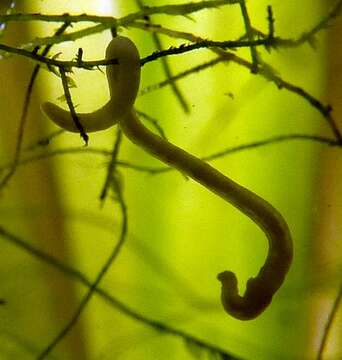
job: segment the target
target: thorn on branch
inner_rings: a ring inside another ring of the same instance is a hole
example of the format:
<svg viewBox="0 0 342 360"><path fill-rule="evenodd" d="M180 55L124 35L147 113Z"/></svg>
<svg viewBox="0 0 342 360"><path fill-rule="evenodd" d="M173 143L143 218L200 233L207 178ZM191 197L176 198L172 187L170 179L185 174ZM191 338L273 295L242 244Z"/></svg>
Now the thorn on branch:
<svg viewBox="0 0 342 360"><path fill-rule="evenodd" d="M83 50L84 49L80 48L79 47L78 52L76 56L76 60L80 67L82 65L83 59L82 61L83 55Z"/></svg>

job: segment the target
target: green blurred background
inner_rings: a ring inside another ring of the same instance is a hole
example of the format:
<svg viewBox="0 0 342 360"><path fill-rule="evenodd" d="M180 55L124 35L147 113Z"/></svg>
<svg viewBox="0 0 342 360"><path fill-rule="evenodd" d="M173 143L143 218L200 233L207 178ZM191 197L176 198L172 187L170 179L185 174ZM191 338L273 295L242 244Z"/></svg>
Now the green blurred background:
<svg viewBox="0 0 342 360"><path fill-rule="evenodd" d="M119 257L101 283L101 287L137 313L193 335L245 359L309 359L315 357L330 307L338 287L341 259L339 208L339 150L308 141L290 141L240 152L212 161L213 166L269 201L283 214L291 229L295 247L295 260L287 279L268 310L254 321L242 322L225 315L220 302L220 287L216 274L225 269L236 271L242 291L246 280L257 273L268 250L264 235L248 218L199 185L175 172L151 175L120 167L120 178L128 211L128 236ZM118 205L109 200L101 207L99 196L106 174L109 157L89 153L84 147L81 153L46 158L20 167L2 193L0 200L0 225L34 245L79 270L93 280L118 238L122 219ZM198 156L205 156L226 148L278 135L295 133L331 135L326 122L319 112L298 96L277 88L274 84L234 63L220 63L214 67L187 77L177 83L191 111L184 113L170 86L138 98L136 107L157 119L171 142ZM0 359L32 359L42 350L71 317L86 289L74 280L1 238L0 267L0 296L8 302L0 308ZM51 355L51 359L210 359L215 355L162 330L158 331L126 314L95 295L76 326ZM339 37L338 21L331 31L318 34L316 50L306 44L296 48L262 53L263 60L271 65L282 78L305 89L319 99L333 104L337 121L341 105ZM14 57L0 62L1 127L0 132L1 164L7 163L13 156L18 123L33 63L24 58ZM276 34L283 37L295 37L308 30L327 13L333 1L267 1L247 2L253 26L267 33L266 6L272 5L275 17ZM245 32L239 6L226 6L218 9L204 10L188 18L159 15L152 18L155 24L217 40L235 39ZM45 1L17 1L16 11L61 14L66 12L121 16L138 9L136 1ZM46 100L55 101L63 92L59 78L43 70L38 77L25 131L24 145L30 144L57 129L40 111L39 104ZM104 103L108 96L105 76L100 72L75 70L72 76L78 86L71 92L79 111L90 111ZM107 32L55 46L51 54L62 52L61 59L71 59L82 46L85 59L101 59L111 35ZM11 23L1 41L14 45L25 43L38 36L46 36L56 30L56 24L43 25L36 23ZM200 50L170 58L169 63L174 74L213 58L211 51ZM157 161L124 138L119 159L147 166L161 166ZM143 58L156 49L150 33L130 28L122 32L135 41ZM142 67L142 88L166 79L160 60ZM38 153L84 145L77 134L63 134ZM341 323L337 319L326 351L327 359L338 359L341 352ZM115 128L91 135L89 147L112 150ZM164 48L184 42L160 36ZM145 1L145 5L177 4L184 1ZM249 60L249 50L244 50L237 53Z"/></svg>

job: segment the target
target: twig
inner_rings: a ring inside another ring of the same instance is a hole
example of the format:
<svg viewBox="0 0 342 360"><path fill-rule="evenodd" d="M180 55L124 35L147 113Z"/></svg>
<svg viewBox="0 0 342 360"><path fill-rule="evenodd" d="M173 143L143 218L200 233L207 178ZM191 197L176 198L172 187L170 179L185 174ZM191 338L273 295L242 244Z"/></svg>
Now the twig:
<svg viewBox="0 0 342 360"><path fill-rule="evenodd" d="M180 54L198 49L214 47L225 49L229 48L233 49L253 46L273 46L268 38L253 40L253 42L241 40L233 41L234 40L222 41L217 41L205 40L192 44L183 44L178 47L172 47L168 49L160 51L157 51L141 60L141 66L147 63L166 56ZM10 53L22 56L27 57L37 62L46 64L48 66L56 66L60 68L63 67L66 71L70 71L72 67L83 68L88 70L102 66L106 66L116 64L118 64L117 59L89 61L68 61L58 60L54 58L49 58L45 56L37 54L31 51L25 49L17 48L2 44L0 44L0 50Z"/></svg>
<svg viewBox="0 0 342 360"><path fill-rule="evenodd" d="M94 291L106 301L119 311L137 321L158 331L184 339L212 352L225 356L225 359L236 360L242 360L220 347L209 343L200 339L181 330L176 329L169 325L165 324L160 321L149 318L131 308L101 288L98 285L94 287ZM0 225L0 236L27 253L35 257L41 261L51 266L70 277L76 280L88 288L91 288L93 285L89 279L84 274L70 266L63 263L53 256L41 251L22 239L6 230Z"/></svg>
<svg viewBox="0 0 342 360"><path fill-rule="evenodd" d="M217 8L222 6L238 4L240 0L206 0L195 3L193 2L175 5L165 5L161 6L145 7L140 11L128 15L121 18L107 17L103 17L85 14L77 15L61 14L63 15L46 15L37 13L31 14L20 14L0 15L0 22L5 23L11 21L34 21L57 22L63 22L67 21L71 23L80 21L99 22L97 25L67 34L51 37L33 39L29 46L39 46L53 43L54 44L66 41L74 41L77 39L97 33L101 32L107 29L121 27L126 27L131 23L139 19L143 19L147 16L155 14L161 14L177 16L184 16L204 9Z"/></svg>
<svg viewBox="0 0 342 360"><path fill-rule="evenodd" d="M188 104L184 96L181 91L177 85L172 79L173 78L172 71L169 65L168 59L164 56L161 61L162 62L162 66L165 73L166 77L170 82L171 89L176 97L182 108L185 113L189 113L190 109ZM152 33L152 37L158 51L162 51L162 46L161 41L158 34L156 33ZM135 0L140 9L140 10L144 8L143 0ZM152 22L149 16L148 17L147 15L146 20L149 24L152 24Z"/></svg>
<svg viewBox="0 0 342 360"><path fill-rule="evenodd" d="M163 139L167 140L167 138L164 130L160 125L157 120L144 112L143 112L139 110L135 109L138 115L146 120L152 124L157 132Z"/></svg>
<svg viewBox="0 0 342 360"><path fill-rule="evenodd" d="M332 109L330 105L325 105L306 91L300 87L292 84L284 80L279 76L272 72L270 67L264 63L263 66L259 66L258 74L271 81L274 82L279 89L283 89L284 88L302 97L321 113L328 123L332 131L338 142L342 143L342 136L334 119L331 114ZM142 29L149 29L152 31L159 32L174 38L181 38L195 42L200 42L204 40L202 38L186 32L181 32L157 26L145 27L140 23L135 23L130 26ZM239 65L244 66L252 72L253 64L246 60L231 52L227 52L220 48L214 47L210 49L210 50L221 57L223 61L231 61Z"/></svg>
<svg viewBox="0 0 342 360"><path fill-rule="evenodd" d="M205 62L199 65L189 68L189 69L182 72L158 83L150 85L144 88L140 91L139 96L142 96L147 94L151 92L162 88L170 84L171 80L174 83L179 80L183 79L189 75L193 74L214 66L220 62L222 62L225 60L221 58L223 57L216 57L216 58L207 62Z"/></svg>
<svg viewBox="0 0 342 360"><path fill-rule="evenodd" d="M4 14L0 14L0 22L4 23L11 22L41 21L48 22L68 22L72 23L77 22L91 22L100 23L109 27L116 27L116 23L120 26L126 26L129 22L144 18L146 16L155 14L176 15L182 16L199 11L204 9L215 8L222 6L236 4L241 0L205 0L207 1L191 2L175 5L149 6L145 6L139 11L128 15L121 18L117 18L105 16L87 15L89 14L72 15L65 13L61 15L47 15L39 13L26 13Z"/></svg>
<svg viewBox="0 0 342 360"><path fill-rule="evenodd" d="M299 141L297 140L306 141L312 141L334 147L342 147L342 144L332 139L324 137L314 135L298 134L291 134L287 135L283 135L271 137L270 138L236 146L230 147L210 155L201 157L201 160L206 161L210 161L230 155L244 151L255 149L288 141ZM149 173L153 175L169 172L175 169L168 167L156 167L149 169Z"/></svg>
<svg viewBox="0 0 342 360"><path fill-rule="evenodd" d="M338 143L336 140L321 136L302 134L291 134L287 135L283 135L271 137L267 139L252 142L227 148L213 154L207 156L201 157L202 160L209 161L233 154L243 151L255 149L261 147L272 145L288 141L313 141L325 145L335 147L342 147L342 144ZM56 156L79 154L91 154L103 156L111 156L112 152L105 149L97 149L91 148L78 147L74 148L69 148L59 149L36 155L31 156L21 160L18 164L19 167L37 161ZM173 171L175 169L168 167L151 167L134 164L121 160L117 160L117 166L130 169L140 172L148 173L153 175ZM0 167L0 171L6 170L12 164L8 164Z"/></svg>
<svg viewBox="0 0 342 360"><path fill-rule="evenodd" d="M23 166L31 163L35 161L43 160L49 158L57 156L79 154L88 153L96 155L105 156L111 156L112 152L108 150L103 149L99 149L79 147L69 148L59 149L40 154L36 155L33 155L19 161L18 166ZM118 161L117 162L119 166L132 169L137 171L144 172L149 172L150 168L145 166L137 165L124 161ZM0 167L0 171L8 169L12 164L10 163Z"/></svg>
<svg viewBox="0 0 342 360"><path fill-rule="evenodd" d="M323 358L323 354L326 347L329 334L332 327L333 322L337 314L340 304L342 300L342 284L341 284L338 292L331 309L326 323L325 326L317 355L317 360L322 360Z"/></svg>
<svg viewBox="0 0 342 360"><path fill-rule="evenodd" d="M255 45L253 45L254 40L254 36L249 16L246 5L245 0L240 0L239 3L242 15L242 16L245 26L247 37L251 45L250 44L250 49L252 61L253 66L252 67L251 72L255 74L258 70L258 62L259 64L257 51ZM271 39L271 37L268 38Z"/></svg>
<svg viewBox="0 0 342 360"><path fill-rule="evenodd" d="M61 77L62 83L65 96L70 112L70 113L75 125L79 131L80 135L83 139L86 146L88 143L89 138L88 136L83 128L83 127L75 110L75 108L72 101L70 90L69 91L68 79L66 75L66 71L63 66L59 66L59 70Z"/></svg>
<svg viewBox="0 0 342 360"><path fill-rule="evenodd" d="M271 6L269 5L268 4L267 9L268 17L267 15L268 25L268 36L273 39L274 37L275 30L274 26L275 20L273 16L273 11Z"/></svg>
<svg viewBox="0 0 342 360"><path fill-rule="evenodd" d="M118 242L117 242L108 258L97 275L94 281L90 286L87 293L83 298L79 306L73 316L63 329L58 334L54 339L41 353L37 358L37 360L45 359L48 354L58 345L71 330L77 322L82 313L96 291L96 289L103 278L119 254L126 237L128 224L127 221L127 210L126 205L124 201L120 187L116 182L115 177L112 177L112 183L114 187L115 185L115 190L122 215L122 222L121 229Z"/></svg>
<svg viewBox="0 0 342 360"><path fill-rule="evenodd" d="M322 18L319 22L312 27L309 31L305 32L296 39L288 39L276 38L276 44L283 47L296 47L306 42L312 45L314 44L314 38L317 33L321 31L328 28L331 21L341 14L342 6L342 0L337 0L335 4L331 9L326 16Z"/></svg>
<svg viewBox="0 0 342 360"><path fill-rule="evenodd" d="M163 56L181 53L202 47L213 47L212 50L228 61L233 61L248 68L253 71L253 64L232 53L228 53L219 48L233 47L257 45L275 46L277 39L271 37L264 39L258 39L252 45L249 41L227 42L221 42L207 41L189 33L173 31L157 26L147 26L140 23L129 24L132 26L152 30L156 32L164 33L170 36L186 38L188 40L197 42L196 44L184 45L178 48L173 48L160 52L155 53L141 60L142 65L149 61L151 61ZM277 75L272 73L268 67L266 70L267 64L258 70L265 77L276 83L278 87L285 88L290 91L294 92L308 100L316 109L318 109L328 122L335 136L339 142L342 142L342 137L334 120L331 115L331 107L322 104L304 90L283 80ZM67 69L74 66L77 67L90 68L101 65L107 65L117 63L116 59L95 61L91 62L67 61L60 61L38 56L29 51L5 46L0 44L0 50L3 46L10 52L16 53L20 55L27 56L48 65L58 66L62 66ZM335 7L334 15L337 10L340 10L340 7Z"/></svg>
<svg viewBox="0 0 342 360"><path fill-rule="evenodd" d="M258 39L250 41L240 40L215 41L209 40L202 40L192 44L183 44L177 47L171 47L165 50L155 52L150 55L146 57L141 59L140 64L142 66L149 62L153 61L161 57L172 55L176 55L181 54L195 50L205 48L209 48L232 49L248 47L255 46L265 46L269 47L273 45L269 38L265 39Z"/></svg>
<svg viewBox="0 0 342 360"><path fill-rule="evenodd" d="M65 61L47 57L33 52L25 49L17 48L3 44L0 44L0 50L5 52L22 56L29 58L39 63L45 64L48 66L53 66L62 67L67 70L69 70L73 67L79 68L83 68L89 70L103 65L104 66L118 64L117 59L104 60L90 61Z"/></svg>
<svg viewBox="0 0 342 360"><path fill-rule="evenodd" d="M116 26L127 27L131 26L139 20L143 19L147 16L155 14L178 15L185 15L199 10L213 8L226 5L238 4L243 0L223 1L204 1L200 3L203 7L199 6L195 9L191 8L192 4L170 5L159 7L154 7L146 8L139 12L131 14L121 18L103 17L83 14L79 15L71 15L67 14L59 15L23 14L2 15L0 18L3 22L12 21L31 21L38 20L55 22L56 21L68 21L72 22L80 21L100 22L100 24L70 33L57 36L34 39L29 45L32 47L54 43L55 44L67 41L74 41L80 38L102 32L108 28L112 28ZM274 38L274 45L281 46L298 46L307 41L314 35L321 30L326 28L330 20L336 18L339 14L341 10L342 1L338 0L336 4L323 20L316 24L313 28L296 39L288 39ZM187 11L181 13L182 9Z"/></svg>
<svg viewBox="0 0 342 360"><path fill-rule="evenodd" d="M25 97L18 128L17 133L17 138L15 150L14 155L14 159L11 167L8 172L0 182L0 191L4 188L15 173L20 157L25 127L27 119L28 111L31 99L34 84L37 77L40 69L40 65L38 63L34 68L32 73L25 93ZM65 22L55 33L57 35L62 34L70 24ZM53 45L47 45L42 52L42 56L46 56ZM37 47L33 53L36 54L39 49Z"/></svg>
<svg viewBox="0 0 342 360"><path fill-rule="evenodd" d="M29 22L33 21L56 22L66 22L70 23L88 22L92 22L110 25L111 26L115 26L117 19L113 17L109 16L101 16L84 14L76 15L71 15L66 13L59 15L47 15L39 13L14 13L10 14L0 14L0 22L4 23L13 22Z"/></svg>
<svg viewBox="0 0 342 360"><path fill-rule="evenodd" d="M122 132L120 128L117 129L116 137L114 143L111 159L108 165L105 181L102 188L100 196L101 205L103 205L107 195L109 187L113 180L113 175L116 170L116 167L118 163L117 160L120 147L122 139Z"/></svg>

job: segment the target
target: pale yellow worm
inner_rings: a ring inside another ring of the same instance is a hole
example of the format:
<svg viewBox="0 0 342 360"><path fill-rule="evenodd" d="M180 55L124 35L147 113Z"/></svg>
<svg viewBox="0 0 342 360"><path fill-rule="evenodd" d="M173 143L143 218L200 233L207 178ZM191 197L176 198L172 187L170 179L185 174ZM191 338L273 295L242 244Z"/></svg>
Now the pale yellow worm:
<svg viewBox="0 0 342 360"><path fill-rule="evenodd" d="M256 277L248 280L245 294L241 297L238 292L236 275L230 271L225 271L219 274L218 278L222 284L222 290L221 297L224 308L229 314L238 319L247 320L255 318L270 304L273 296L282 284L291 264L293 255L293 248L292 241L288 227L284 219L278 211L265 200L222 174L210 165L154 134L141 123L133 107L140 80L140 67L138 50L132 41L125 37L120 36L113 39L107 47L106 59L118 59L118 65L107 65L107 74L111 97L107 104L102 108L92 113L86 114L78 114L81 124L86 132L103 130L117 123L130 140L160 160L184 173L239 209L255 222L264 232L268 238L269 250L265 263ZM43 104L42 108L49 118L64 129L74 132L78 131L74 124L70 113L49 102Z"/></svg>
<svg viewBox="0 0 342 360"><path fill-rule="evenodd" d="M109 44L106 51L106 58L113 58L113 53L116 58L120 59L120 66L106 66L106 72L110 93L110 100L101 108L94 112L77 114L83 129L87 132L92 132L106 129L114 125L132 109L137 95L140 81L140 75L139 56L135 46L129 39L120 36L112 40ZM73 121L69 112L49 102L46 102L41 105L43 111L47 114L49 118L59 126L71 132L79 132Z"/></svg>

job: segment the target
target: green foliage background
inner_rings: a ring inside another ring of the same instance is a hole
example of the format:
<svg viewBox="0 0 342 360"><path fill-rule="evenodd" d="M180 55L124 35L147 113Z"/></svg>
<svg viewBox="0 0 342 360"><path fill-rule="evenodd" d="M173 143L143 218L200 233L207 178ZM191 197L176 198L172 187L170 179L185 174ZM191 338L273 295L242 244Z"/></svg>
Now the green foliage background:
<svg viewBox="0 0 342 360"><path fill-rule="evenodd" d="M138 313L216 345L244 359L302 359L315 353L310 332L313 317L321 315L312 311L311 297L316 293L310 284L312 245L313 225L318 214L315 209L315 194L318 190L320 145L306 141L292 141L238 152L211 162L215 167L272 203L287 219L295 243L295 261L287 280L266 312L255 321L241 322L224 314L219 299L220 285L215 276L222 270L230 269L237 273L242 292L246 280L258 272L267 251L264 235L249 219L214 195L176 171L155 176L120 167L120 178L128 211L128 236L119 257L101 284L102 288ZM83 153L53 157L19 168L0 200L1 225L82 272L90 279L94 278L118 237L122 218L118 206L109 199L100 207L99 196L106 174L109 157L90 154L85 147ZM178 82L191 111L185 114L169 86L138 98L137 108L156 118L171 141L193 154L205 156L227 148L282 134L328 134L327 125L321 115L303 99L285 90L279 90L274 84L236 64L221 63L205 71L193 74ZM32 359L69 320L86 288L7 242L1 245L0 294L8 303L0 308L0 359ZM214 359L214 353L161 329L156 330L122 312L96 295L87 307L79 323L51 355L51 359ZM282 78L305 89L319 99L324 96L326 79L325 33L319 33L315 52L309 45L269 52L262 50L262 59L273 67ZM1 62L1 164L10 160L26 86L33 65L26 58L12 58ZM202 11L188 17L153 16L154 23L217 40L235 39L245 32L238 5ZM326 2L305 0L299 5L292 2L275 0L271 2L275 16L276 35L288 38L296 37L319 21L329 8ZM118 16L137 10L136 1L77 1L46 1L18 2L20 11L60 14L84 12ZM44 70L39 76L25 134L25 144L29 144L54 130L54 126L40 113L39 105L43 100L54 100L63 93L60 80ZM78 87L71 90L79 111L91 110L104 103L108 95L106 80L101 72L76 70L72 76ZM82 46L86 59L101 59L110 36L109 31L83 39L55 46L51 54L62 52L61 58L71 59ZM30 26L26 23L10 25L5 39L16 44L24 43L36 36L46 36L56 29L55 24ZM168 58L174 74L214 57L207 49ZM118 158L145 166L161 166L159 162L125 139ZM151 35L140 30L128 28L122 32L135 41L143 57L156 50ZM267 33L266 8L270 1L250 2L248 8L253 26ZM166 78L159 60L145 65L142 70L142 88ZM91 134L89 148L112 148L115 128L101 133ZM42 150L83 146L77 134L63 134ZM160 36L164 48L184 42ZM146 5L176 4L182 1L146 1ZM237 52L249 60L249 49Z"/></svg>

